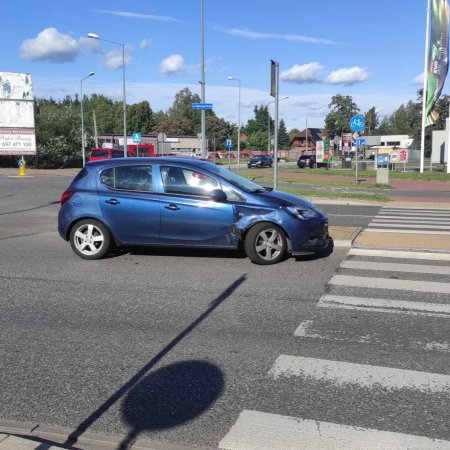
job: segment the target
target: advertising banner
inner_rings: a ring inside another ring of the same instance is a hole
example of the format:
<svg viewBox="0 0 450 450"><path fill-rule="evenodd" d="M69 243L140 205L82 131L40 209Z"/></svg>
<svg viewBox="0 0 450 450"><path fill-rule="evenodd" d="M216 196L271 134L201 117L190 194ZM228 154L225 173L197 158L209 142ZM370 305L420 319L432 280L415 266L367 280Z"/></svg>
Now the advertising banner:
<svg viewBox="0 0 450 450"><path fill-rule="evenodd" d="M323 161L324 155L324 142L322 141L317 141L316 144L316 162L320 163L321 162Z"/></svg>
<svg viewBox="0 0 450 450"><path fill-rule="evenodd" d="M36 154L36 145L34 115L34 107L32 83L32 79L30 74L24 73L0 72L0 156L5 155L32 155Z"/></svg>
<svg viewBox="0 0 450 450"><path fill-rule="evenodd" d="M438 115L434 108L443 88L448 70L448 41L449 11L448 0L431 0L431 17L430 38L428 55L427 74L426 119L426 125L430 125L436 122Z"/></svg>
<svg viewBox="0 0 450 450"><path fill-rule="evenodd" d="M352 134L350 133L345 133L343 134L342 135L342 143L341 148L342 152L347 152L351 151Z"/></svg>
<svg viewBox="0 0 450 450"><path fill-rule="evenodd" d="M4 128L0 128L0 155L34 155L36 152L35 130L30 128L24 129L16 128L18 129Z"/></svg>
<svg viewBox="0 0 450 450"><path fill-rule="evenodd" d="M331 163L333 159L333 144L332 146L329 140L324 140L324 154L323 161L326 162Z"/></svg>

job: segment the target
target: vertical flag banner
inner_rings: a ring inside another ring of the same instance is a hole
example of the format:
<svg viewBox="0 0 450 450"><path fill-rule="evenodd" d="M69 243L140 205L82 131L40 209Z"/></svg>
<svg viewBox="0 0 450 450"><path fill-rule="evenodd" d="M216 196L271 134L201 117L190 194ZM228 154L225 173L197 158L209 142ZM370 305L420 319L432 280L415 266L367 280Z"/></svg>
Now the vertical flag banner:
<svg viewBox="0 0 450 450"><path fill-rule="evenodd" d="M434 108L437 101L442 91L448 70L448 43L449 9L448 0L432 0L431 11L431 32L429 46L427 72L426 118L426 125L430 125L436 122L438 115Z"/></svg>

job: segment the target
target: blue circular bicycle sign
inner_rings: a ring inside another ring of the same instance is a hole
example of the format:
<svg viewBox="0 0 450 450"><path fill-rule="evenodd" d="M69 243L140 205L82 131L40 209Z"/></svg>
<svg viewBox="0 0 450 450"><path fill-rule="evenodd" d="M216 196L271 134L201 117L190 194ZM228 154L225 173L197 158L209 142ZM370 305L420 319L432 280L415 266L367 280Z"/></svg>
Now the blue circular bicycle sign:
<svg viewBox="0 0 450 450"><path fill-rule="evenodd" d="M358 132L363 130L365 126L365 119L361 116L354 116L350 119L349 123L351 130L354 131Z"/></svg>

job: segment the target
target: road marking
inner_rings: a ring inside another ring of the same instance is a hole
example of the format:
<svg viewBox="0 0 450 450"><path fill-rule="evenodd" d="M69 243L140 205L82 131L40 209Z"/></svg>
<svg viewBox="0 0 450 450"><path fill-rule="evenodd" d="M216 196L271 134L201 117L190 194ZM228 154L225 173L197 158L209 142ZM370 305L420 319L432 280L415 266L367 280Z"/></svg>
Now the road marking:
<svg viewBox="0 0 450 450"><path fill-rule="evenodd" d="M276 380L282 378L290 378L294 377L311 378L318 381L325 381L330 382L340 387L346 387L350 385L356 385L366 388L383 387L389 390L400 389L412 389L426 393L450 393L450 375L401 369L395 368L321 359L287 355L280 355L269 372L269 376Z"/></svg>
<svg viewBox="0 0 450 450"><path fill-rule="evenodd" d="M390 223L394 222L403 223L413 223L436 224L441 224L445 225L450 222L450 218L441 219L437 218L431 219L419 219L407 217L403 218L395 218L391 216L387 217L382 217L376 216L371 222L383 222Z"/></svg>
<svg viewBox="0 0 450 450"><path fill-rule="evenodd" d="M391 227L396 228L402 227L403 228L414 228L421 229L425 227L427 228L425 229L436 230L450 230L450 226L433 225L425 224L418 224L396 223L392 224L386 223L377 223L371 222L368 227L383 227L387 228Z"/></svg>
<svg viewBox="0 0 450 450"><path fill-rule="evenodd" d="M419 292L450 294L450 283L426 281L421 281L401 279L381 278L374 278L344 275L334 275L329 282L329 284L351 287L361 287L379 289L403 290Z"/></svg>
<svg viewBox="0 0 450 450"><path fill-rule="evenodd" d="M237 421L219 444L219 450L262 450L281 449L285 450L320 449L372 450L417 449L442 450L450 448L450 441L437 440L427 437L331 423L248 410L244 410L240 414Z"/></svg>
<svg viewBox="0 0 450 450"><path fill-rule="evenodd" d="M437 231L417 230L398 229L374 228L367 228L363 231L366 232L373 232L394 233L415 234L419 235L419 236L424 234L443 235L449 235L450 233L450 232L435 230ZM426 245L426 242L424 242L424 245Z"/></svg>
<svg viewBox="0 0 450 450"><path fill-rule="evenodd" d="M391 212L408 213L427 213L446 214L450 214L450 209L446 208L438 208L440 209L432 208L420 208L398 207L394 208L386 207L382 207L379 211L379 213Z"/></svg>
<svg viewBox="0 0 450 450"><path fill-rule="evenodd" d="M328 341L378 345L384 347L407 348L430 351L450 352L450 341L436 342L438 341L417 340L410 338L404 343L394 341L379 333L366 334L362 335L358 333L354 334L350 333L347 329L337 330L326 330L321 333L316 329L321 326L313 320L306 320L300 324L294 333L294 336Z"/></svg>
<svg viewBox="0 0 450 450"><path fill-rule="evenodd" d="M450 275L450 267L444 266L436 266L420 264L403 264L381 262L359 261L343 261L339 267L350 269L365 270L386 271L395 272L416 273L433 274Z"/></svg>
<svg viewBox="0 0 450 450"><path fill-rule="evenodd" d="M414 315L422 315L447 318L450 318L450 305L446 304L434 303L387 299L344 296L325 294L321 298L317 304L318 307L324 307L348 309L355 309L369 311L395 313Z"/></svg>
<svg viewBox="0 0 450 450"><path fill-rule="evenodd" d="M349 251L348 255L361 256L376 256L390 258L412 259L423 260L450 261L450 253L438 253L399 251L386 250L366 249L353 248Z"/></svg>

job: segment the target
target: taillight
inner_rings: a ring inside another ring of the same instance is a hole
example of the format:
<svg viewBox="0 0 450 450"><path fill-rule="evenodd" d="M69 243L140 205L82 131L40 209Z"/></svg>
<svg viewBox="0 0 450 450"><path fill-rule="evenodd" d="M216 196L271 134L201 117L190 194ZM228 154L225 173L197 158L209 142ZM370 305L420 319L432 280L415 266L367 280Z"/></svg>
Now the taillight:
<svg viewBox="0 0 450 450"><path fill-rule="evenodd" d="M66 191L62 193L60 200L60 204L61 206L65 203L75 194L76 194L76 191L72 190L66 190Z"/></svg>

